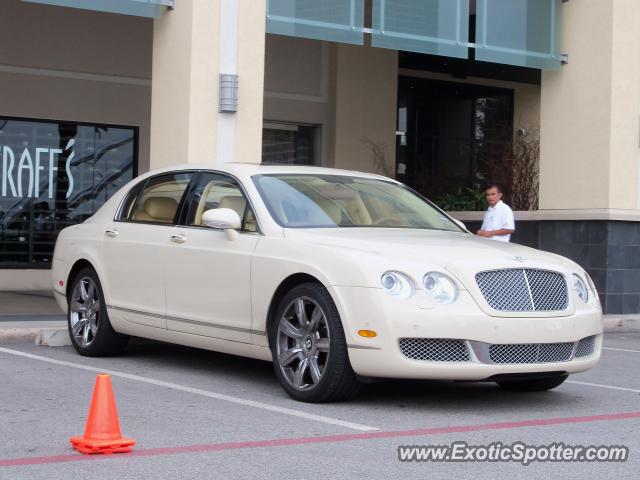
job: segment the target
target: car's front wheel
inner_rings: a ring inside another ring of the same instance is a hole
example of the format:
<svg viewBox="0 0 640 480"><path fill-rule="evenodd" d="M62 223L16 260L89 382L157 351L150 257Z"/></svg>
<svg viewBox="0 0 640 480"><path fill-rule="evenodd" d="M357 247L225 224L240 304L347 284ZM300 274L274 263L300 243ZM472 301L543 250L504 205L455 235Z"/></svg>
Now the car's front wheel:
<svg viewBox="0 0 640 480"><path fill-rule="evenodd" d="M108 316L101 285L95 270L88 267L78 272L72 281L68 303L68 328L72 344L76 351L83 356L101 356L116 355L123 352L128 342L128 337L114 331L110 323Z"/></svg>
<svg viewBox="0 0 640 480"><path fill-rule="evenodd" d="M568 375L566 374L559 375L556 375L544 378L497 381L497 382L500 387L506 390L514 391L529 392L544 391L553 389L560 385L567 379Z"/></svg>
<svg viewBox="0 0 640 480"><path fill-rule="evenodd" d="M346 400L356 395L361 386L349 362L346 341L341 321L336 307L330 295L322 285L314 283L307 283L296 286L283 297L279 304L269 332L275 373L284 390L294 399L307 402L325 402Z"/></svg>

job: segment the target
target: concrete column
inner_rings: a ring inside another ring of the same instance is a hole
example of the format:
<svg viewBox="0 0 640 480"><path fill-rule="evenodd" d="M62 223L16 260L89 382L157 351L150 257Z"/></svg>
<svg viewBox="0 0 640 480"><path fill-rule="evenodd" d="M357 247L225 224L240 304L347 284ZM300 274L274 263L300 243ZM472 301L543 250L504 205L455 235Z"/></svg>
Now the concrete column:
<svg viewBox="0 0 640 480"><path fill-rule="evenodd" d="M155 21L153 54L150 164L152 169L185 163L198 163L211 164L238 161L260 164L261 154L262 105L264 68L265 0L180 0L173 9ZM238 113L219 113L219 74L239 74Z"/></svg>
<svg viewBox="0 0 640 480"><path fill-rule="evenodd" d="M398 52L386 49L338 44L336 49L335 84L335 136L334 167L345 168L394 176L395 172L398 60ZM381 161L376 167L374 148L383 156L384 169Z"/></svg>
<svg viewBox="0 0 640 480"><path fill-rule="evenodd" d="M640 20L640 12L636 0L580 0L563 3L562 50L569 55L569 63L556 72L543 72L541 94L541 120L540 209L577 209L640 210L640 146L640 54L637 31Z"/></svg>

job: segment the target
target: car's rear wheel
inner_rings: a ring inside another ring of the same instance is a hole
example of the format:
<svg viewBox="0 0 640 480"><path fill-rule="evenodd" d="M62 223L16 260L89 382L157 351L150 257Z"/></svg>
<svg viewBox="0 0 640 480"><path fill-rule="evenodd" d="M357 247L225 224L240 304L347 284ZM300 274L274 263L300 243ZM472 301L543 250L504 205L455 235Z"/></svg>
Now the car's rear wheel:
<svg viewBox="0 0 640 480"><path fill-rule="evenodd" d="M105 356L121 354L127 345L128 337L114 331L110 323L108 316L101 285L95 270L88 267L78 272L72 281L68 303L68 311L67 315L69 332L72 344L76 351L83 356Z"/></svg>
<svg viewBox="0 0 640 480"><path fill-rule="evenodd" d="M322 285L314 283L305 283L295 287L284 296L280 302L270 328L270 341L274 362L275 373L284 390L294 399L307 402L326 402L346 400L355 396L358 392L361 386L350 364L343 327L336 307L330 295Z"/></svg>
<svg viewBox="0 0 640 480"><path fill-rule="evenodd" d="M560 375L556 375L544 378L497 381L497 384L503 389L512 391L531 392L551 390L562 384L567 378L569 374L562 374Z"/></svg>

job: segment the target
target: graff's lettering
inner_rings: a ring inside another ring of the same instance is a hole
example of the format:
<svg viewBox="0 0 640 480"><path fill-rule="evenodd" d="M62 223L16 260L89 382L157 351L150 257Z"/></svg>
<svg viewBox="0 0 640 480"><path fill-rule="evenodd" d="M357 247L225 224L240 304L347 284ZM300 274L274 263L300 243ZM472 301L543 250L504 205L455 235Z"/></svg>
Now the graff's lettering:
<svg viewBox="0 0 640 480"><path fill-rule="evenodd" d="M2 197L25 198L39 198L41 193L47 190L48 198L52 199L54 195L54 183L58 169L58 156L62 154L63 150L56 148L35 148L34 155L27 147L21 152L16 152L9 146L0 146L0 150L2 162L2 179L0 193ZM74 181L71 171L71 163L76 154L73 148L76 140L70 139L64 150L68 155L65 164L65 168L69 181L66 198L71 196L74 186ZM16 165L16 157L20 158ZM48 175L43 172L48 171Z"/></svg>
<svg viewBox="0 0 640 480"><path fill-rule="evenodd" d="M58 149L49 149L49 160L50 164L49 173L49 192L48 194L49 198L53 198L54 173L58 171L57 162L54 157L62 153L62 150ZM67 192L67 199L69 195Z"/></svg>
<svg viewBox="0 0 640 480"><path fill-rule="evenodd" d="M27 148L25 148L19 162L17 182L18 184L18 194L20 197L24 197L22 189L23 183L22 175L24 169L29 170L28 183L28 194L25 196L32 197L33 193L33 166L31 156Z"/></svg>
<svg viewBox="0 0 640 480"><path fill-rule="evenodd" d="M2 157L3 161L2 178L2 195L3 197L7 196L7 184L9 184L13 198L17 196L14 182L12 177L15 159L14 153L10 148L5 146L3 149L3 153Z"/></svg>
<svg viewBox="0 0 640 480"><path fill-rule="evenodd" d="M68 178L69 184L68 189L66 195L67 200L72 193L74 184L73 177L70 170L71 162L75 155L75 151L71 150L74 145L75 143L75 139L70 139L65 147L65 151L70 150L70 153L66 161L65 167Z"/></svg>

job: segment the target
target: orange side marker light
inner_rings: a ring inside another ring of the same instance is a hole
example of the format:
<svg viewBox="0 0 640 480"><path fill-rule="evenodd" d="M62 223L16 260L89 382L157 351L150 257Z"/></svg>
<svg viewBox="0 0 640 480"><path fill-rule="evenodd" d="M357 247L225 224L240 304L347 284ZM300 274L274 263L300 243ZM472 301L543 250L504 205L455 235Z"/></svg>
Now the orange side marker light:
<svg viewBox="0 0 640 480"><path fill-rule="evenodd" d="M377 332L376 332L372 330L359 330L358 333L361 337L369 338L373 338L377 336Z"/></svg>

